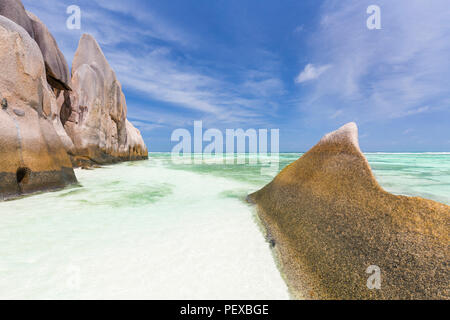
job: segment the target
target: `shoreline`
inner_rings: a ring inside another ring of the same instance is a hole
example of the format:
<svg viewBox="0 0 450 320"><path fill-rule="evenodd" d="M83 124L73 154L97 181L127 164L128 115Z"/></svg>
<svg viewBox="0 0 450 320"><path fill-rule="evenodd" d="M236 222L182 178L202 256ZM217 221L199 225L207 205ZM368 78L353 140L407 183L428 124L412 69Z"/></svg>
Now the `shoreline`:
<svg viewBox="0 0 450 320"><path fill-rule="evenodd" d="M3 202L9 202L22 200L22 199L39 195L47 193L51 193L70 189L75 188L82 186L80 182L76 178L76 180L63 186L50 186L47 188L41 188L38 190L30 192L26 192L17 194L0 199L0 203ZM149 157L148 156L141 159L126 160L109 163L99 164L92 163L90 166L85 165L81 166L73 166L73 170L91 170L100 169L106 166L112 166L119 165L124 163L135 162L148 161ZM41 172L38 173L41 174Z"/></svg>
<svg viewBox="0 0 450 320"><path fill-rule="evenodd" d="M46 193L14 202L0 204L3 211L1 233L9 240L0 245L0 253L12 252L3 262L10 276L0 280L0 284L8 298L18 298L25 295L35 298L52 298L56 297L72 299L105 297L109 298L186 299L240 299L289 300L287 287L274 263L270 250L255 222L252 208L245 203L246 190L253 187L245 181L238 181L169 166L163 161L151 161L106 166L101 170L92 171L76 170L83 187L52 193ZM68 267L81 268L81 291L70 291L65 286L65 282L56 280L64 276ZM33 292L21 284L28 280L27 275L36 274L45 275L33 280ZM33 250L28 250L29 243L33 243ZM241 190L239 194L231 190Z"/></svg>
<svg viewBox="0 0 450 320"><path fill-rule="evenodd" d="M283 280L286 284L288 291L291 300L308 300L315 299L306 285L309 281L306 280L306 274L301 274L295 275L295 272L289 268L289 259L295 257L288 253L288 247L283 238L282 233L277 230L274 224L270 227L271 224L267 221L267 216L264 215L264 210L249 197L247 197L247 201L253 208L255 222L258 228L263 235L267 243L275 264ZM302 280L294 279L290 279L298 277Z"/></svg>
<svg viewBox="0 0 450 320"><path fill-rule="evenodd" d="M250 182L239 174L241 178L237 181L235 175L217 177L221 170L221 166L213 167L214 171L207 174L185 166L171 166L169 155L154 157L155 161L139 161L130 164L122 163L105 166L103 170L85 171L79 168L76 172L80 177L81 187L54 193L45 193L4 204L4 229L11 233L10 239L20 238L18 244L10 243L0 249L17 248L26 242L33 241L38 249L21 257L17 256L5 263L23 263L22 258L31 259L36 254L47 256L48 247L52 250L64 247L59 253L64 259L55 258L44 270L65 270L65 261L86 261L79 266L84 270L94 268L90 274L86 274L87 280L96 281L91 276L105 273L105 277L124 290L124 294L112 292L113 297L117 294L126 298L127 291L135 288L119 280L115 274L119 272L114 266L106 273L102 266L85 258L95 253L81 252L81 247L85 248L100 238L102 244L95 252L109 259L107 253L112 251L111 242L120 245L125 241L120 252L125 257L132 257L133 244L137 239L141 246L136 253L145 259L146 269L130 263L129 269L152 278L150 271L172 275L171 270L163 271L155 267L168 253L181 264L185 251L176 253L177 247L171 245L164 250L158 250L166 241L159 242L163 234L169 242L184 243L184 237L164 232L177 229L190 239L184 248L190 252L191 262L200 257L205 268L215 273L222 268L222 258L225 264L239 264L247 274L240 279L241 284L235 284L233 290L255 292L255 297L279 297L283 299L318 299L314 294L318 289L311 286L315 279L309 279L296 268L300 263L289 248L291 243L284 237L271 217L257 206L245 201L246 190L251 191L263 186L264 182ZM37 234L36 227L26 223L31 220L38 222L39 234L48 235L48 244L39 250L40 242L31 237ZM162 297L170 298L170 292L156 279L154 290L155 298ZM198 225L213 232L208 239L210 249L198 239ZM237 248L243 244L246 249L250 238L260 244L245 250L244 263L237 256L242 254L239 249L228 252L230 246ZM101 282L81 293L92 297L105 289L107 284ZM196 282L184 283L184 290L195 295ZM205 250L214 257L221 246L225 246L217 259L205 256L201 252ZM223 282L203 283L201 289L213 288ZM192 185L193 178L201 179L200 187L192 191ZM36 260L35 264L24 266L29 273L41 264ZM261 281L266 281L268 275L270 280L265 289L259 287ZM136 281L135 286L145 296L143 285ZM216 296L220 298L231 296L226 294L219 289ZM220 224L212 214L216 212L222 216ZM269 273L265 274L248 268L257 267ZM232 223L227 229L222 237L223 226ZM18 276L23 272L11 271L11 275ZM108 264L119 266L119 259ZM134 281L134 275L127 275L130 281ZM291 284L297 280L302 284L297 286ZM20 224L22 230L15 230L15 226ZM242 221L246 227L240 231ZM184 222L189 223L188 233ZM24 237L18 237L19 233L25 233ZM202 210L203 216L196 216ZM55 288L63 289L56 283ZM323 299L330 298L324 293ZM259 176L258 169L253 174ZM191 263L183 265L190 268ZM207 201L203 205L198 201ZM169 258L167 263L174 263ZM234 281L232 276L228 281ZM31 211L26 210L37 207Z"/></svg>

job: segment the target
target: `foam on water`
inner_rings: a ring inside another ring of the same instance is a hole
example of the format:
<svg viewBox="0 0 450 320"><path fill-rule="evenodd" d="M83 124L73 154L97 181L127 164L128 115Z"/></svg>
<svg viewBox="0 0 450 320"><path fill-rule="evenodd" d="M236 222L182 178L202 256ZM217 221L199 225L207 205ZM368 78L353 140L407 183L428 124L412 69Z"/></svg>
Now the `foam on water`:
<svg viewBox="0 0 450 320"><path fill-rule="evenodd" d="M274 177L261 175L261 164L244 164L226 165L209 160L204 164L172 164L168 154L154 154L149 161L122 164L89 171L76 170L81 186L57 192L38 195L11 202L0 203L0 298L49 299L89 298L209 299L288 299L287 289L276 267L268 246L254 219L254 208L244 202L246 195L261 188ZM428 198L450 204L450 154L369 154L368 159L381 185L391 192ZM280 159L280 170L302 154L281 154Z"/></svg>

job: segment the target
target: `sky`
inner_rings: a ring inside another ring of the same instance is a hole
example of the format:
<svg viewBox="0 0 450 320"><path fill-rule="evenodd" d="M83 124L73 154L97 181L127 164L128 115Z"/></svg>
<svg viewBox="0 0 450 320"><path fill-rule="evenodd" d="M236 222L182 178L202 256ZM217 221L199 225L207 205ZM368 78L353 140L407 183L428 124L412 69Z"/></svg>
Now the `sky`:
<svg viewBox="0 0 450 320"><path fill-rule="evenodd" d="M450 151L450 6L448 0L323 0L154 0L23 0L25 8L38 16L53 33L70 66L81 34L90 33L97 39L123 87L127 100L128 118L141 132L150 151L169 151L177 144L170 140L174 129L183 128L193 131L193 121L203 121L204 128L231 129L280 129L280 151L285 152L306 152L325 134L353 120L359 125L361 149L367 152L429 152ZM66 27L67 9L72 4L81 8L81 30L71 30ZM369 5L378 5L381 11L381 29L369 29L366 22L370 15L366 12Z"/></svg>

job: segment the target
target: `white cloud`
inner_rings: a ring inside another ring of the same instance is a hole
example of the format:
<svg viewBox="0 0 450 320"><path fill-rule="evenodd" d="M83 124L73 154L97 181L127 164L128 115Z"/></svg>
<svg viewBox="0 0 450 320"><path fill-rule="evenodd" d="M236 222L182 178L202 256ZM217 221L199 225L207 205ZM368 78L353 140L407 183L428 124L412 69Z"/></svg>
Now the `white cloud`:
<svg viewBox="0 0 450 320"><path fill-rule="evenodd" d="M330 116L330 119L335 119L341 115L342 115L344 111L342 110L338 110Z"/></svg>
<svg viewBox="0 0 450 320"><path fill-rule="evenodd" d="M390 117L393 118L400 118L415 115L425 113L429 111L431 109L427 106L423 107L421 107L416 109L412 109L391 114Z"/></svg>
<svg viewBox="0 0 450 320"><path fill-rule="evenodd" d="M142 131L146 131L147 132L156 129L164 127L164 126L160 124L141 122L143 121L132 120L131 123L142 132Z"/></svg>
<svg viewBox="0 0 450 320"><path fill-rule="evenodd" d="M410 129L407 129L403 131L403 135L407 135L415 131L413 130L415 129L408 128Z"/></svg>
<svg viewBox="0 0 450 320"><path fill-rule="evenodd" d="M256 96L264 97L268 97L276 95L282 95L284 92L284 87L282 82L280 79L271 77L269 74L266 78L260 79L253 79L245 81L242 86L246 93L250 93Z"/></svg>
<svg viewBox="0 0 450 320"><path fill-rule="evenodd" d="M172 42L183 45L190 45L193 41L193 37L182 30L167 22L153 11L142 5L142 1L136 0L119 1L103 0L93 0L99 7L121 14L125 14L139 22L140 26L140 32L145 33L161 40ZM116 27L117 27L117 21L112 21ZM123 32L124 35L129 36L129 33ZM110 34L117 34L117 32L113 32Z"/></svg>
<svg viewBox="0 0 450 320"><path fill-rule="evenodd" d="M305 28L304 25L300 25L298 26L294 29L294 33L302 33L300 32L304 31Z"/></svg>
<svg viewBox="0 0 450 320"><path fill-rule="evenodd" d="M331 67L331 65L327 65L319 66L317 67L312 64L307 64L302 72L296 77L295 82L297 83L301 83L316 79L318 78L324 73Z"/></svg>
<svg viewBox="0 0 450 320"><path fill-rule="evenodd" d="M319 29L310 36L312 54L309 54L313 60L326 61L334 66L327 71L326 76L318 77L317 67L304 71L296 81L316 78L314 85L308 93L302 92L302 104L299 108L309 115L309 119L322 120L322 115L316 110L324 110L337 105L342 106L345 117L363 122L392 118L399 118L436 110L450 95L450 61L448 57L450 50L450 12L448 8L448 0L435 0L431 7L427 2L419 0L377 1L382 11L382 30L369 30L366 26L366 16L367 2L356 0L345 2L334 0L325 1L321 14L322 18Z"/></svg>
<svg viewBox="0 0 450 320"><path fill-rule="evenodd" d="M102 48L109 63L116 73L125 90L132 91L148 99L171 104L189 111L205 121L209 119L222 122L248 123L249 118L254 124L262 123L265 116L273 113L276 107L271 100L271 96L284 94L283 82L277 77L273 54L262 50L258 54L264 61L264 69L257 72L247 69L239 70L238 79L227 80L224 76L205 66L202 61L195 60L188 54L191 47L196 47L195 36L180 28L169 20L165 19L149 8L143 8L143 2L132 0L126 2L99 0L88 2L80 1L82 12L82 29L78 31L68 30L65 26L65 8L70 1L43 0L39 2L32 0L24 0L25 7L37 15L48 25L70 65L80 37L82 33L90 33L96 38ZM135 106L129 105L128 112L135 115ZM173 125L173 117L166 117L165 123ZM125 14L129 19L122 19ZM177 124L183 122L178 118ZM146 108L140 107L139 112ZM145 126L149 129L155 126Z"/></svg>
<svg viewBox="0 0 450 320"><path fill-rule="evenodd" d="M263 72L256 74L251 71L243 73L244 83L229 82L223 79L213 71L205 68L198 70L187 63L179 62L171 57L171 51L158 48L151 51L142 49L140 56L124 50L116 50L106 51L105 54L110 64L114 69L124 88L144 95L151 99L169 103L198 114L202 119L225 123L230 122L247 124L250 119L254 125L264 123L264 117L271 114L277 107L271 104L270 97L284 92L282 82L269 73Z"/></svg>

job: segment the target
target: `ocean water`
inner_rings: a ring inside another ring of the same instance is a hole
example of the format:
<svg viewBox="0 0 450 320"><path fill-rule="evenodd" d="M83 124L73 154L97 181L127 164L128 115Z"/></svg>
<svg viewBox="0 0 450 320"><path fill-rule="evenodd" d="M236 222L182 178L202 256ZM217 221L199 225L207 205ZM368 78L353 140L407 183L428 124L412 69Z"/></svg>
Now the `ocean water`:
<svg viewBox="0 0 450 320"><path fill-rule="evenodd" d="M254 208L245 202L246 195L259 189L269 182L278 171L298 158L302 154L281 154L279 163L270 162L270 158L240 155L227 157L229 161L240 163L224 164L213 157L193 164L188 161L172 161L169 154L151 154L149 161L126 163L90 171L76 170L80 185L56 192L37 195L14 201L0 203L0 299L242 299L289 299L288 290L276 266L268 245L256 222ZM382 186L392 193L424 197L450 204L450 154L367 154L369 161Z"/></svg>

